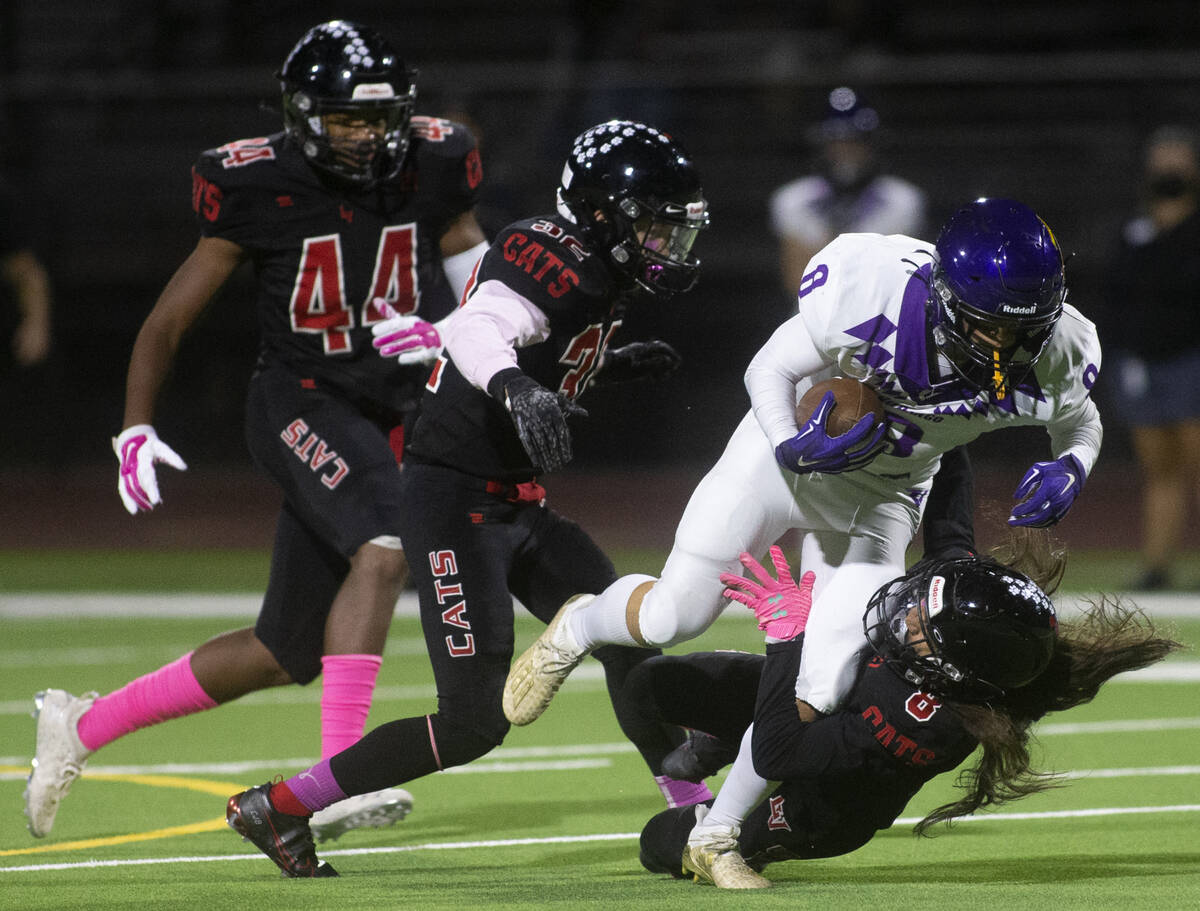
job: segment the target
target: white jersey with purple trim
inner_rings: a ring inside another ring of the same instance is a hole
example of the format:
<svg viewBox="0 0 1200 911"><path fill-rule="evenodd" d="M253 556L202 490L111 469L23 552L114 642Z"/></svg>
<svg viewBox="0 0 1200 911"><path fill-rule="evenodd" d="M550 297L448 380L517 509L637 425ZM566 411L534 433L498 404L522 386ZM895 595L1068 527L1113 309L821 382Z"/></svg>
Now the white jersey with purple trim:
<svg viewBox="0 0 1200 911"><path fill-rule="evenodd" d="M906 550L917 529L941 454L990 430L1044 424L1054 457L1071 451L1089 471L1099 451L1103 428L1089 394L1101 364L1095 327L1068 305L1035 369L1004 397L967 388L932 347L925 311L935 250L930 244L904 235L853 234L840 236L812 258L799 291L799 312L777 330L753 358L745 376L753 407L733 433L721 457L695 488L678 526L672 550L657 581L643 597L637 616L642 643L664 648L697 636L728 606L720 574L741 572L739 553L761 554L790 529L801 532L798 578L810 570L814 575L813 599L795 693L823 714L833 712L854 683L855 657L862 644L862 608L879 587L904 572ZM884 403L889 423L888 450L862 469L835 474L790 472L776 464L773 448L796 433L796 398L812 381L834 373L852 376L874 386ZM589 609L624 618L632 592L652 576L627 576L598 595ZM1045 456L1029 453L1030 465Z"/></svg>
<svg viewBox="0 0 1200 911"><path fill-rule="evenodd" d="M932 245L903 235L848 234L838 237L812 258L798 293L798 314L778 329L754 360L746 376L756 418L774 446L798 432L794 418L795 384L831 373L853 377L874 387L884 404L889 424L887 448L867 466L845 476L877 491L907 489L918 502L937 470L941 454L990 430L1040 424L1047 428L1054 458L1071 451L1089 473L1098 456L1102 433L1098 412L1089 395L1100 368L1101 352L1094 325L1068 304L1034 370L1001 398L994 389L977 392L959 380L932 345L927 327L926 304L934 254Z"/></svg>

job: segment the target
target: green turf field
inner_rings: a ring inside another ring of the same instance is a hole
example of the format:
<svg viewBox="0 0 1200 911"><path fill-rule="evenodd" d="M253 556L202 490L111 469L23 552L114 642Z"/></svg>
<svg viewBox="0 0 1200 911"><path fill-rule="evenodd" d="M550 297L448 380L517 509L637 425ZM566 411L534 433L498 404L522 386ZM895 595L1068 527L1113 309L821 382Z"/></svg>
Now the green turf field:
<svg viewBox="0 0 1200 911"><path fill-rule="evenodd" d="M1039 754L1045 767L1071 773L1069 786L1013 804L930 839L917 840L900 824L846 858L769 866L775 889L741 896L645 873L636 860L636 832L663 803L637 754L624 742L612 717L595 661L581 666L541 721L511 733L503 747L469 767L407 784L417 801L413 815L392 829L350 833L321 854L343 873L337 880L290 882L222 825L224 798L237 789L298 770L318 757L318 687L286 688L129 736L97 754L65 803L51 837L34 841L25 831L21 795L33 738L30 696L44 686L105 691L164 663L213 634L248 623L267 563L260 553L143 554L0 552L0 909L220 908L663 907L813 907L831 909L914 905L923 908L1171 909L1200 907L1200 652L1176 656L1153 678L1117 679L1095 703L1049 719L1041 728ZM434 691L416 619L402 611L393 626L371 722L430 711ZM761 647L750 616L730 611L705 636L677 650ZM1108 588L1121 570L1112 554L1073 557L1071 588ZM1200 596L1178 595L1164 603L1177 639L1200 645ZM912 820L953 794L948 777L922 791L904 815ZM656 555L620 554L619 568L653 570ZM521 613L517 629L519 648L534 638L539 624ZM148 596L155 591L228 593L199 600ZM133 594L97 601L86 593L123 589ZM104 616L115 608L137 616Z"/></svg>

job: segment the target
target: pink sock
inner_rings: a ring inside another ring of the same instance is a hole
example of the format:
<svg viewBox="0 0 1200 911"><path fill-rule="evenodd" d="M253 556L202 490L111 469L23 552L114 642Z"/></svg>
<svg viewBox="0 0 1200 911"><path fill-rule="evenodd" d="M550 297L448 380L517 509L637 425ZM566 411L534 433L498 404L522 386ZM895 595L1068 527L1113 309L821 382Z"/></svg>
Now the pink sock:
<svg viewBox="0 0 1200 911"><path fill-rule="evenodd" d="M713 798L713 794L704 782L695 783L681 780L676 780L666 776L655 776L655 781L667 802L668 808L683 807L705 802Z"/></svg>
<svg viewBox="0 0 1200 911"><path fill-rule="evenodd" d="M357 742L362 737L369 712L376 680L382 661L381 656L369 654L343 654L339 655L327 655L322 658L323 676L323 690L321 704L322 758L329 758Z"/></svg>
<svg viewBox="0 0 1200 911"><path fill-rule="evenodd" d="M215 707L217 703L202 689L190 668L191 651L175 661L128 683L124 687L97 699L78 722L78 736L85 747L94 751L120 737L139 729Z"/></svg>
<svg viewBox="0 0 1200 911"><path fill-rule="evenodd" d="M290 794L310 812L314 812L346 798L347 794L340 787L333 776L330 767L330 762L326 759L307 770L283 782ZM276 785L269 794L274 799ZM277 805L283 812L290 812Z"/></svg>

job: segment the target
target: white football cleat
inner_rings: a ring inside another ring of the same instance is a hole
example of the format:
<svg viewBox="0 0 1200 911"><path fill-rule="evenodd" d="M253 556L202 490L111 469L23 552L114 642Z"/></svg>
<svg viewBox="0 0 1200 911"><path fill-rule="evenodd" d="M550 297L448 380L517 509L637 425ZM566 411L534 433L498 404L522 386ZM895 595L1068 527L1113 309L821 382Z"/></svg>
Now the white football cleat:
<svg viewBox="0 0 1200 911"><path fill-rule="evenodd" d="M719 888L732 889L748 889L769 888L773 883L749 867L739 851L738 838L740 832L736 827L706 826L702 823L709 809L703 805L697 805L697 825L690 834L682 855L682 872L693 875L694 882L711 883Z"/></svg>
<svg viewBox="0 0 1200 911"><path fill-rule="evenodd" d="M35 707L32 715L37 721L35 755L24 793L27 827L34 837L43 837L51 831L60 804L83 769L91 752L80 742L77 732L78 720L92 705L99 694L93 692L76 697L63 690L49 689L34 695Z"/></svg>
<svg viewBox="0 0 1200 911"><path fill-rule="evenodd" d="M543 713L566 678L588 653L575 640L569 629L567 619L571 613L594 600L594 594L582 594L573 597L565 602L539 637L513 664L506 680L502 701L505 716L512 724L520 726L531 724Z"/></svg>
<svg viewBox="0 0 1200 911"><path fill-rule="evenodd" d="M412 810L414 801L411 793L399 788L388 788L377 791L349 797L314 813L309 823L313 836L317 842L332 840L353 829L366 828L382 828L403 820Z"/></svg>

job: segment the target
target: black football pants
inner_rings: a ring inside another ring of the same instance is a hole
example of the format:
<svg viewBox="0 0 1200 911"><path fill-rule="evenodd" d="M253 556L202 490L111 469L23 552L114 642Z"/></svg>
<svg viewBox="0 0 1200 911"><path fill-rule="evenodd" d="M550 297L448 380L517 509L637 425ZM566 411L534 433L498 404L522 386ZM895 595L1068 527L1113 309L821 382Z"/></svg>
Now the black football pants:
<svg viewBox="0 0 1200 911"><path fill-rule="evenodd" d="M437 686L437 713L386 723L331 760L332 773L346 794L364 793L472 761L501 743L510 727L500 705L502 692L514 652L513 596L541 621L549 622L565 600L580 592L600 592L617 577L610 560L578 525L536 502L512 502L487 490L487 482L446 468L407 462L401 474L405 507L401 535L419 597L422 626ZM626 701L624 682L631 669L658 651L609 646L592 653L602 662L618 722L656 774L661 760L679 741L678 729L647 719ZM586 738L588 718L579 718L580 734Z"/></svg>
<svg viewBox="0 0 1200 911"><path fill-rule="evenodd" d="M765 656L734 652L705 652L681 656L665 655L646 661L630 674L627 690L632 702L640 706L648 721L672 722L706 732L735 745L756 717L756 700L778 683L762 672L768 667ZM791 826L778 810L784 800L801 807L808 796L807 783L783 781L769 797L750 812L740 828L739 849L750 865L760 868L771 861L837 856L856 849L870 839L874 826L847 824L843 830L814 837L809 831ZM668 809L653 816L644 827L640 839L640 860L650 872L681 875L681 856L696 819L694 806ZM791 680L800 654L798 648L791 664ZM763 706L759 706L759 723L763 722ZM789 727L798 727L794 715Z"/></svg>

